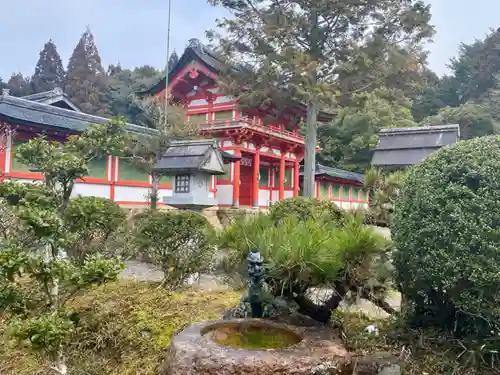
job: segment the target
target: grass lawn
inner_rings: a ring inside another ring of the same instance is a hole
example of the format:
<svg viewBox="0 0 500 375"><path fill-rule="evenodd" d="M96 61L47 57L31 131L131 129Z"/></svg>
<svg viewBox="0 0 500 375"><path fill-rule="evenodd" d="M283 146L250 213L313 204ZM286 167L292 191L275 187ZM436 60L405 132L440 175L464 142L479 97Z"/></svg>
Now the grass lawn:
<svg viewBox="0 0 500 375"><path fill-rule="evenodd" d="M68 366L72 375L152 375L157 373L157 369L162 360L164 350L168 345L173 334L181 330L191 322L203 320L220 318L225 310L237 304L241 293L230 291L187 291L176 293L169 293L145 282L122 281L94 289L74 302L73 307L82 312L77 334L73 344L68 353ZM52 374L39 357L14 348L5 340L1 341L0 348L0 375L45 375ZM5 335L6 322L0 318L0 334Z"/></svg>

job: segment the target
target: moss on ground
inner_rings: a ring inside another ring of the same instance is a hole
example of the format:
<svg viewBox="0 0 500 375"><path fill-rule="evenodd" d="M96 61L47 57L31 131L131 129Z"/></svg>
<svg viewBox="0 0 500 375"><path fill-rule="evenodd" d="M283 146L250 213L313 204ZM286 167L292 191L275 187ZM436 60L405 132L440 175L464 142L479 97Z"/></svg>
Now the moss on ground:
<svg viewBox="0 0 500 375"><path fill-rule="evenodd" d="M341 331L341 335L346 346L353 354L362 355L370 355L378 353L386 353L402 358L403 370L403 375L485 375L500 374L500 358L496 358L493 367L491 362L492 358L488 353L481 352L481 345L473 342L460 341L443 332L428 330L410 330L400 319L392 317L387 319L373 319L358 311L338 311L334 312L334 319ZM371 334L366 331L368 325L376 325L379 334Z"/></svg>
<svg viewBox="0 0 500 375"><path fill-rule="evenodd" d="M141 282L122 281L93 289L85 295L76 299L72 306L78 311L82 312L77 334L67 357L71 375L155 375L162 360L164 350L170 342L172 336L192 322L220 318L225 310L237 304L241 293L230 291L196 291L190 290L177 293L169 293L149 283ZM51 373L42 360L35 355L15 348L4 340L0 345L0 374L5 375L47 375ZM0 334L5 334L6 322L0 319Z"/></svg>

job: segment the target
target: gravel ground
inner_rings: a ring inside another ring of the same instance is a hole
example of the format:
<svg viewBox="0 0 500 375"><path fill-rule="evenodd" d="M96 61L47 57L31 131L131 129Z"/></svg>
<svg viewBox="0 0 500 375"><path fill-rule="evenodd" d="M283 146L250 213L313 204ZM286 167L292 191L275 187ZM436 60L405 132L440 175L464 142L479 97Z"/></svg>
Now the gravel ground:
<svg viewBox="0 0 500 375"><path fill-rule="evenodd" d="M120 278L130 280L157 282L161 281L163 277L163 272L152 265L138 261L127 261L125 264L125 269L121 272ZM204 290L214 290L227 289L228 287L219 276L207 274L202 274L196 279L194 278L188 282L194 287Z"/></svg>
<svg viewBox="0 0 500 375"><path fill-rule="evenodd" d="M122 279L158 282L162 280L163 276L163 272L157 268L149 264L138 261L126 261L124 269L120 276ZM193 287L203 290L215 290L228 289L229 287L224 283L223 279L219 276L207 274L201 274L197 280L190 280ZM351 310L360 310L366 314L374 318L384 318L390 316L386 312L370 302L361 298L358 302L350 305L343 303L341 307ZM395 292L390 294L388 301L394 308L399 309L401 300L399 293ZM319 289L311 291L311 298L318 300L324 299L331 292Z"/></svg>

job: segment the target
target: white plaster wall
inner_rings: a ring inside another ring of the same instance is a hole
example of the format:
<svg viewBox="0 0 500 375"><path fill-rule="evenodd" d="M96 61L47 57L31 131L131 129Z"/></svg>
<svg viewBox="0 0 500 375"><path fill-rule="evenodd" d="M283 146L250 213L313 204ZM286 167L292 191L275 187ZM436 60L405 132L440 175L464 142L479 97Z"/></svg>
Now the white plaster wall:
<svg viewBox="0 0 500 375"><path fill-rule="evenodd" d="M218 204L229 205L233 203L232 200L233 189L232 185L217 185L217 189L216 198Z"/></svg>
<svg viewBox="0 0 500 375"><path fill-rule="evenodd" d="M148 200L149 188L145 187L137 187L119 186L115 186L115 201L126 202L147 202Z"/></svg>
<svg viewBox="0 0 500 375"><path fill-rule="evenodd" d="M279 199L279 191L277 190L273 190L272 193L272 203L274 203L278 201Z"/></svg>
<svg viewBox="0 0 500 375"><path fill-rule="evenodd" d="M159 189L158 196L159 194L159 202L163 202L163 197L168 197L173 195L172 189Z"/></svg>
<svg viewBox="0 0 500 375"><path fill-rule="evenodd" d="M357 202L352 202L351 205L351 209L356 209L361 208L361 204Z"/></svg>
<svg viewBox="0 0 500 375"><path fill-rule="evenodd" d="M259 191L258 202L259 206L269 206L269 190L265 190L259 189Z"/></svg>
<svg viewBox="0 0 500 375"><path fill-rule="evenodd" d="M92 196L105 198L110 199L110 185L97 184L76 183L72 193L72 197L81 196Z"/></svg>
<svg viewBox="0 0 500 375"><path fill-rule="evenodd" d="M225 96L219 96L221 97L217 97L214 102L216 104L220 103L231 102L233 99L231 97Z"/></svg>
<svg viewBox="0 0 500 375"><path fill-rule="evenodd" d="M195 99L191 101L190 104L192 106L206 105L209 103L204 99ZM189 107L188 108L189 110Z"/></svg>
<svg viewBox="0 0 500 375"><path fill-rule="evenodd" d="M287 190L285 190L284 193L284 197L285 199L290 198L294 197L293 196L293 191Z"/></svg>

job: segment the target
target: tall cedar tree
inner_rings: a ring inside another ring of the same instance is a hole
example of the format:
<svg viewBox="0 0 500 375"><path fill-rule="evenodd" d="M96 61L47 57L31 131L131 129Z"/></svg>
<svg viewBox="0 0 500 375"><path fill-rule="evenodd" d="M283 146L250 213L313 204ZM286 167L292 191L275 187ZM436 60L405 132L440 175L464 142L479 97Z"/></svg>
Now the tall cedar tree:
<svg viewBox="0 0 500 375"><path fill-rule="evenodd" d="M29 95L33 93L29 77L24 77L22 73L14 73L10 78L7 83L7 87L10 91L10 95L18 97Z"/></svg>
<svg viewBox="0 0 500 375"><path fill-rule="evenodd" d="M36 66L34 75L32 77L31 82L32 88L35 93L52 90L57 87L62 87L65 74L61 58L53 41L50 39L44 46L40 53L38 62Z"/></svg>
<svg viewBox="0 0 500 375"><path fill-rule="evenodd" d="M64 85L65 90L68 95L83 112L95 115L105 116L109 114L109 111L106 94L107 88L107 78L91 31L87 28L77 44L69 61L67 69L67 73Z"/></svg>
<svg viewBox="0 0 500 375"><path fill-rule="evenodd" d="M321 109L333 110L342 87L340 79L363 73L368 77L356 91L361 91L385 79L388 73L384 63L388 56L402 47L410 47L433 35L433 27L429 25L430 17L430 7L421 1L410 0L254 0L207 0L211 4L224 7L232 13L232 18L219 20L218 25L224 33L208 32L209 38L219 40L221 53L231 61L239 61L238 68L223 74L223 90L236 97L244 106L271 101L279 107L294 101L300 101L307 106L304 196L312 196L314 192L315 149L317 142L317 116Z"/></svg>

